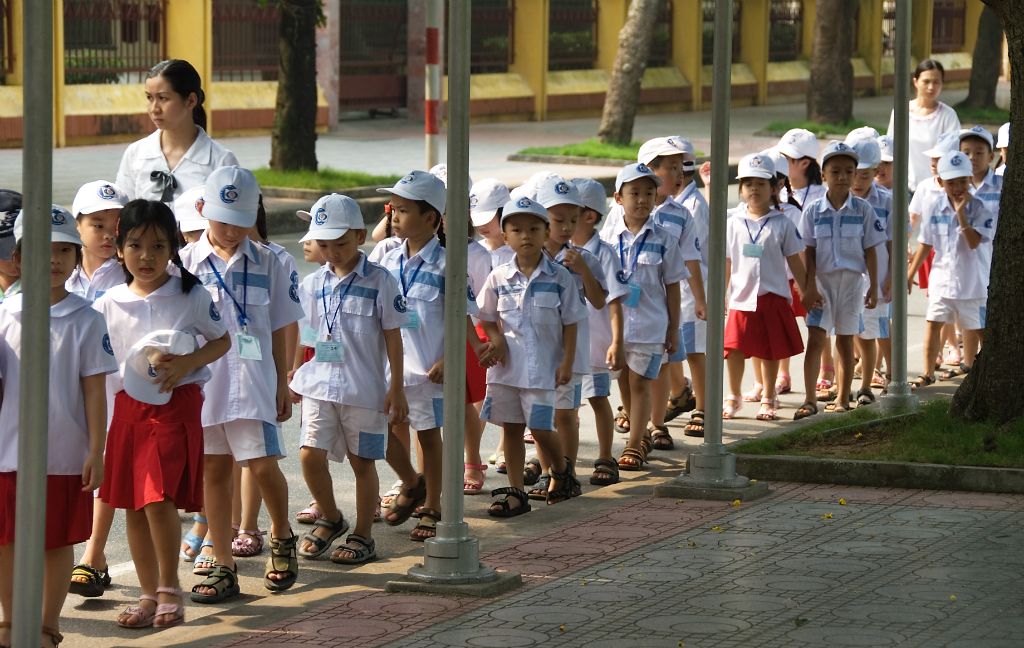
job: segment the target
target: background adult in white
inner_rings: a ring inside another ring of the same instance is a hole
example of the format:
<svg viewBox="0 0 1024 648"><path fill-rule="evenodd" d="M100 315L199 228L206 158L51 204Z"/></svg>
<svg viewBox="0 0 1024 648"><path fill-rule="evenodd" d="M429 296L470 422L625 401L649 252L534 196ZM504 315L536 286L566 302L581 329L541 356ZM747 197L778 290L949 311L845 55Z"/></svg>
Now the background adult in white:
<svg viewBox="0 0 1024 648"><path fill-rule="evenodd" d="M931 177L930 157L924 152L934 147L940 135L951 130L959 131L961 127L957 114L953 108L938 100L943 88L944 76L944 69L941 63L932 59L925 59L918 64L913 73L912 80L916 97L909 102L909 154L908 185L912 192L921 181ZM887 135L894 137L894 116L891 114Z"/></svg>
<svg viewBox="0 0 1024 648"><path fill-rule="evenodd" d="M199 74L189 62L177 58L157 63L148 73L145 86L148 114L157 130L148 136L129 145L122 158L115 183L125 191L130 199L160 200L172 206L173 201L187 189L203 185L208 175L216 168L239 164L234 154L210 138L205 131L206 115L203 105L205 98Z"/></svg>

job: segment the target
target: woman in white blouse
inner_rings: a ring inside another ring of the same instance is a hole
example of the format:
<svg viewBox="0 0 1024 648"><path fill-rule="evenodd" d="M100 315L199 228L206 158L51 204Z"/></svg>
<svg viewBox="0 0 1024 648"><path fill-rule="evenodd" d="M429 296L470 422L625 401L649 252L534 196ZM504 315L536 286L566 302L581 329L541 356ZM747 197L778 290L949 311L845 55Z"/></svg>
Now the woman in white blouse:
<svg viewBox="0 0 1024 648"><path fill-rule="evenodd" d="M199 74L191 64L184 60L173 59L160 62L149 71L145 84L147 111L157 130L148 136L129 145L122 158L115 182L133 199L161 200L169 205L187 189L203 184L210 173L218 167L239 164L233 153L210 138L205 131L206 115L203 105L205 98Z"/></svg>

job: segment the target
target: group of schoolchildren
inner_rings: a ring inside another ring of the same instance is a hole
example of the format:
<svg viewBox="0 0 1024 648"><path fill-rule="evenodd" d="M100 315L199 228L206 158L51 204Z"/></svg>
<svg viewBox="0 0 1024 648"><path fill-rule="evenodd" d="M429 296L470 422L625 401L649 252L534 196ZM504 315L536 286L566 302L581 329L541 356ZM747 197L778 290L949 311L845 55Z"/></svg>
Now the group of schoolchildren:
<svg viewBox="0 0 1024 648"><path fill-rule="evenodd" d="M373 521L396 526L415 516L414 541L434 537L440 514L444 361L445 235L446 189L443 169L410 172L390 188L386 216L371 235L355 200L332 193L297 215L309 222L303 256L321 267L300 282L293 260L260 229L261 192L251 171L222 166L174 203L129 199L115 184L99 180L82 186L71 210L51 209L51 360L44 637L58 644L58 613L68 590L74 544L90 539L86 556L74 569L70 591L96 597L110 584L109 568L99 567L114 508L126 509L128 541L143 594L116 618L123 628L168 627L184 622L184 601L177 575L179 555L205 577L190 593L196 603L218 603L240 593L234 556L259 554L263 541L253 513L232 511L238 465L257 486L271 520L264 586L278 592L296 583L299 557L354 565L376 558ZM599 447L590 484L617 484L620 470L641 471L651 452L675 446L665 422L693 410L683 434L701 438L704 430L709 209L697 183L696 153L688 140L672 135L649 140L617 175L611 202L599 181L541 173L512 190L493 178L472 183L469 217L479 238L468 243L465 493L481 493L488 465L479 457L483 422L502 426L495 462L510 485L493 490L488 515L505 519L529 512L533 498L553 505L580 495L578 411L585 398L594 411ZM722 415L736 418L746 400L759 403L758 420L779 419L779 396L792 390L788 362L805 349L796 317L806 318L805 398L793 418L835 411L872 403L890 362L888 301L904 280L891 277L892 207L892 142L868 128L823 147L809 131L788 131L774 148L739 160L739 205L728 213L725 261L729 287L725 347L729 386ZM990 169L997 144L983 127L944 135L931 151L933 175L914 190L909 227L918 230L905 285L928 284L925 370L914 385L932 384L946 324L963 336L962 362L943 377L969 370L979 350L1003 167ZM18 282L23 224L15 193L2 191L0 200L8 213L0 223L0 375L3 381L0 468L0 594L6 620L11 612L22 302ZM300 461L313 502L296 517L313 528L300 539L289 523L287 482L278 464L288 445L280 430L296 402L301 415ZM351 521L337 505L329 465L347 459L355 475L355 515ZM382 502L375 461L385 458L400 479ZM179 510L196 513L196 526L182 544ZM741 392L746 359L753 359L754 388ZM618 458L612 453L615 430L629 435ZM622 405L615 414L608 398L617 379ZM370 237L379 240L369 256L361 250Z"/></svg>

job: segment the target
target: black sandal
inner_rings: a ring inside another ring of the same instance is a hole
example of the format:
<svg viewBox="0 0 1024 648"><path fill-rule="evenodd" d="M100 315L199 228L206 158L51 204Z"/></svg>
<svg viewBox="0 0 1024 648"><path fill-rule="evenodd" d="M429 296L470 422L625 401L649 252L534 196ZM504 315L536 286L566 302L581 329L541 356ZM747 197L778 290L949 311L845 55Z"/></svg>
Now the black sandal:
<svg viewBox="0 0 1024 648"><path fill-rule="evenodd" d="M292 587L297 580L298 572L298 564L296 547L299 537L293 534L289 537L280 539L271 537L270 542L270 554L266 564L264 580L264 586L271 591L283 591ZM270 579L270 574L285 574L286 578L278 580Z"/></svg>
<svg viewBox="0 0 1024 648"><path fill-rule="evenodd" d="M618 464L614 460L604 459L599 459L594 462L594 470L592 475L589 480L591 485L600 486L605 486L615 484L620 481Z"/></svg>
<svg viewBox="0 0 1024 648"><path fill-rule="evenodd" d="M488 514L493 517L506 518L514 517L528 512L532 509L526 492L514 487L504 487L491 491L491 496L496 497L503 494L505 499L494 501L488 509ZM515 508L510 507L508 500L510 496L513 497L519 501L519 506Z"/></svg>
<svg viewBox="0 0 1024 648"><path fill-rule="evenodd" d="M617 462L620 470L633 471L641 471L646 461L645 455L640 450L626 446Z"/></svg>
<svg viewBox="0 0 1024 648"><path fill-rule="evenodd" d="M557 504L578 496L582 493L580 484L574 474L572 462L566 456L565 460L566 466L563 472L556 472L552 468L550 472L553 480L557 480L559 484L558 488L548 491L546 501L547 505Z"/></svg>
<svg viewBox="0 0 1024 648"><path fill-rule="evenodd" d="M331 555L331 561L337 564L345 564L349 565L365 563L374 559L377 557L375 550L375 542L372 538L368 539L357 534L350 534L346 539L345 544L337 548ZM350 557L346 557L340 556L341 552L347 552L353 555Z"/></svg>
<svg viewBox="0 0 1024 648"><path fill-rule="evenodd" d="M801 404L794 414L793 420L800 420L807 417L818 414L818 408L816 403L808 402Z"/></svg>
<svg viewBox="0 0 1024 648"><path fill-rule="evenodd" d="M190 597L193 602L204 604L219 603L240 593L236 571L218 564L202 582L192 588ZM204 594L197 592L200 587L215 589L216 594Z"/></svg>
<svg viewBox="0 0 1024 648"><path fill-rule="evenodd" d="M674 442L670 433L667 427L663 425L655 426L651 429L652 435L652 449L659 450L665 451L674 449Z"/></svg>
<svg viewBox="0 0 1024 648"><path fill-rule="evenodd" d="M109 566L102 570L98 570L91 566L86 564L78 564L73 567L72 579L76 577L84 577L88 579L85 583L73 580L70 583L69 592L84 597L90 598L102 596L106 588L110 586L112 581L109 572Z"/></svg>
<svg viewBox="0 0 1024 648"><path fill-rule="evenodd" d="M920 388L929 386L935 383L936 381L935 377L921 374L910 383L912 390Z"/></svg>
<svg viewBox="0 0 1024 648"><path fill-rule="evenodd" d="M525 463L523 475L525 485L531 486L537 483L542 474L541 464L537 458L532 458Z"/></svg>
<svg viewBox="0 0 1024 648"><path fill-rule="evenodd" d="M417 508L423 505L426 499L426 485L425 478L422 474L418 476L416 485L410 488L402 487L399 494L395 497L385 513L384 522L390 526L398 526L408 520L413 514ZM409 501L403 505L398 504L400 497ZM394 517L387 516L394 513Z"/></svg>
<svg viewBox="0 0 1024 648"><path fill-rule="evenodd" d="M703 411L695 409L690 418L690 422L685 427L683 432L685 436L691 437L704 438L704 420L705 416Z"/></svg>
<svg viewBox="0 0 1024 648"><path fill-rule="evenodd" d="M867 406L875 403L875 398L872 391L869 389L862 389L857 392L857 396L856 401L859 406Z"/></svg>
<svg viewBox="0 0 1024 648"><path fill-rule="evenodd" d="M544 473L535 483L534 487L527 491L527 495L529 499L537 500L546 501L550 483L550 475Z"/></svg>
<svg viewBox="0 0 1024 648"><path fill-rule="evenodd" d="M417 512L417 516L420 521L417 525L410 533L410 540L421 542L430 537L436 537L436 526L437 522L441 521L441 512L431 508L421 507ZM417 535L417 532L429 532L431 535Z"/></svg>
<svg viewBox="0 0 1024 648"><path fill-rule="evenodd" d="M296 554L307 559L313 559L317 558L327 551L336 539L348 531L349 525L343 514L337 522L332 522L324 518L319 518L313 522L313 531L318 527L326 529L330 534L326 539L315 535L312 531L304 535L302 541L312 543L314 547L312 551L305 551L299 547Z"/></svg>
<svg viewBox="0 0 1024 648"><path fill-rule="evenodd" d="M687 385L679 396L671 396L668 400L666 412L664 418L665 422L670 422L684 413L695 409L696 405L696 400L690 385Z"/></svg>

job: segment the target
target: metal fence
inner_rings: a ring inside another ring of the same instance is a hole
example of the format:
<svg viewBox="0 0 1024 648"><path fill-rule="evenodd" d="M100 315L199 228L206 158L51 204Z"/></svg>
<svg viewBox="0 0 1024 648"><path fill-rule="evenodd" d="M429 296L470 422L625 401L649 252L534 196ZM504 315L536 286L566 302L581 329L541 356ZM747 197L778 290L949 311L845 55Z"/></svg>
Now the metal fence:
<svg viewBox="0 0 1024 648"><path fill-rule="evenodd" d="M702 65L713 65L713 58L714 19L716 8L716 0L703 0L702 4L703 12L702 57ZM740 27L742 11L742 1L733 1L732 58L734 62L739 60L741 41Z"/></svg>
<svg viewBox="0 0 1024 648"><path fill-rule="evenodd" d="M340 68L339 101L343 109L381 109L390 110L405 107L407 94L406 81L408 16L407 0L378 0L374 1L340 0L340 33L339 64Z"/></svg>
<svg viewBox="0 0 1024 648"><path fill-rule="evenodd" d="M882 57L890 57L894 56L896 33L896 0L886 0L883 2L881 35L882 45Z"/></svg>
<svg viewBox="0 0 1024 648"><path fill-rule="evenodd" d="M792 61L798 59L802 51L803 17L803 2L799 0L772 0L770 6L769 61L774 62Z"/></svg>
<svg viewBox="0 0 1024 648"><path fill-rule="evenodd" d="M277 81L279 65L279 38L280 10L275 3L261 3L257 0L213 0L213 78L218 81Z"/></svg>
<svg viewBox="0 0 1024 648"><path fill-rule="evenodd" d="M932 53L958 52L964 50L965 38L965 0L935 0L933 12L932 41Z"/></svg>
<svg viewBox="0 0 1024 648"><path fill-rule="evenodd" d="M472 4L472 24L470 73L506 73L514 59L514 0L475 0Z"/></svg>
<svg viewBox="0 0 1024 648"><path fill-rule="evenodd" d="M83 84L138 83L144 80L146 72L156 63L166 58L166 45L164 29L165 0L63 0L65 84Z"/></svg>
<svg viewBox="0 0 1024 648"><path fill-rule="evenodd" d="M673 48L673 13L671 0L663 0L653 30L647 67L666 67L672 65Z"/></svg>
<svg viewBox="0 0 1024 648"><path fill-rule="evenodd" d="M551 3L549 18L549 57L548 70L593 69L597 56L597 22L598 10L596 0L559 0Z"/></svg>

